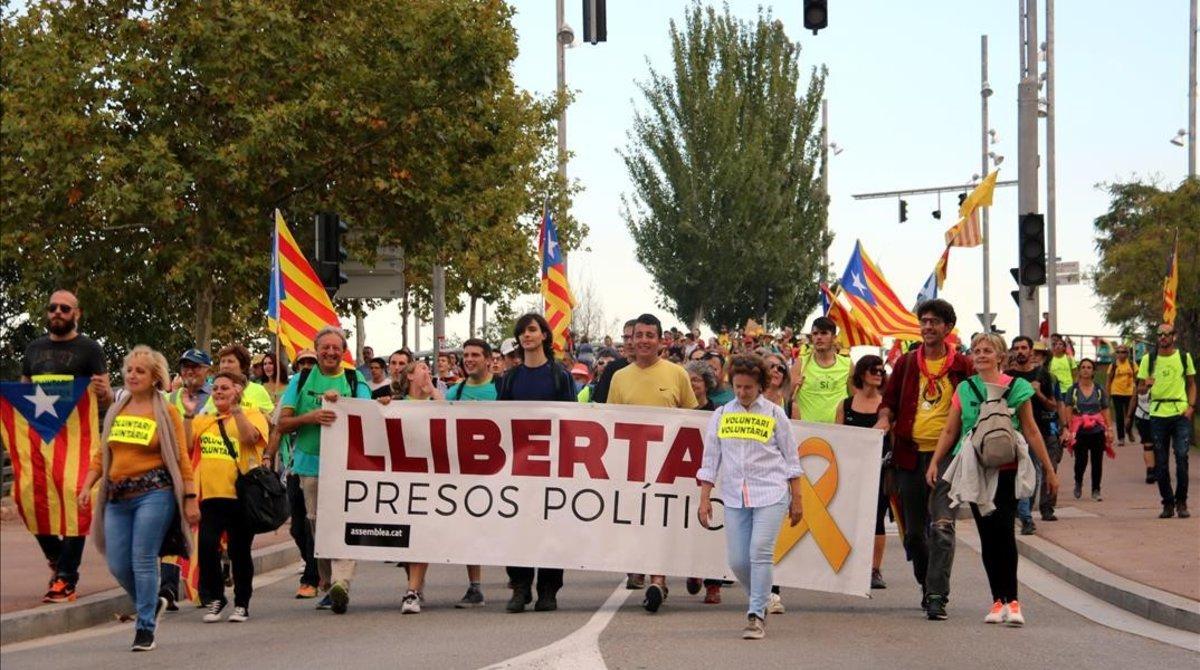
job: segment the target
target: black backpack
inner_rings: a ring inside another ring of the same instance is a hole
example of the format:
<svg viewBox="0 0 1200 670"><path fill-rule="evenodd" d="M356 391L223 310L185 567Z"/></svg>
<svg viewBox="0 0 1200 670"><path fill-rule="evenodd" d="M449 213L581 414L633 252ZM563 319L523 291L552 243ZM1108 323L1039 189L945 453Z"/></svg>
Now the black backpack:
<svg viewBox="0 0 1200 670"><path fill-rule="evenodd" d="M350 392L350 397L355 397L358 381L358 374L356 370L352 368L346 368L344 372L345 378L349 386ZM297 384L297 395L302 391L314 368L308 368L300 372Z"/></svg>

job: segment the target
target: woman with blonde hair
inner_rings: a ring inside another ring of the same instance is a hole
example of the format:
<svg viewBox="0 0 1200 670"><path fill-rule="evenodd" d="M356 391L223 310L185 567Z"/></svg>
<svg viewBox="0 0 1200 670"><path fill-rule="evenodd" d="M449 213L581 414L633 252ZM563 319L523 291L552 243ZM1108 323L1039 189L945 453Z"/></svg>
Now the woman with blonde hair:
<svg viewBox="0 0 1200 670"><path fill-rule="evenodd" d="M167 363L162 354L140 344L124 358L123 373L126 392L108 409L103 422L100 448L96 451L77 502L82 506L91 505L91 488L99 481L92 527L95 546L106 557L109 569L136 605L137 617L132 651L154 650L157 620L167 602L159 596L159 557L169 530L183 552L190 553L192 543L188 525L199 522L199 510L190 459L187 452L183 421L178 411L166 401L163 391L169 384Z"/></svg>

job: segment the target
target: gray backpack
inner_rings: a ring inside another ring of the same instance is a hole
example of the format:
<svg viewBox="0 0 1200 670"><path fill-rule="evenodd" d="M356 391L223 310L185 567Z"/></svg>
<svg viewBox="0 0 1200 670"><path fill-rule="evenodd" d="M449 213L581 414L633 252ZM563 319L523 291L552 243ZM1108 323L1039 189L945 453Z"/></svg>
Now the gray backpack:
<svg viewBox="0 0 1200 670"><path fill-rule="evenodd" d="M1011 389L1011 383L1000 397L988 400L973 376L966 381L975 396L979 411L978 419L975 426L966 438L975 450L979 463L987 468L994 468L1014 462L1018 458L1017 435L1012 424L1013 412L1006 402Z"/></svg>

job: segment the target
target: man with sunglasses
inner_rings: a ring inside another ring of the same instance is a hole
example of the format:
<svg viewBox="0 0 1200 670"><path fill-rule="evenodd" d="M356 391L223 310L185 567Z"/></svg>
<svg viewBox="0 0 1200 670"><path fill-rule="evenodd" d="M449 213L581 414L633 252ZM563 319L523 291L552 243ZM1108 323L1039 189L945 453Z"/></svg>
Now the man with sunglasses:
<svg viewBox="0 0 1200 670"><path fill-rule="evenodd" d="M635 318L624 323L622 338L622 358L617 358L608 364L597 382L593 391L591 401L597 403L607 403L613 376L620 370L632 363L635 356L633 345L633 338Z"/></svg>
<svg viewBox="0 0 1200 670"><path fill-rule="evenodd" d="M1176 349L1176 331L1171 323L1162 323L1158 329L1158 348L1150 353L1138 372L1139 390L1149 391L1151 428L1154 436L1155 472L1163 508L1159 518L1170 518L1176 514L1181 518L1191 517L1187 505L1188 481L1188 452L1191 443L1192 421L1197 400L1195 377L1195 365L1192 355ZM1168 459L1173 451L1176 465L1176 486L1173 492L1170 482Z"/></svg>
<svg viewBox="0 0 1200 670"><path fill-rule="evenodd" d="M1055 420L1059 410L1059 397L1056 382L1047 369L1039 364L1034 352L1034 340L1028 336L1018 335L1012 339L1011 350L1013 365L1004 373L1014 378L1022 378L1029 382L1034 390L1033 407L1035 422L1056 470L1062 458L1062 448L1057 439L1057 424ZM1036 497L1043 522L1057 520L1054 510L1057 500L1056 493L1052 493L1044 487L1044 474L1041 469L1041 465L1035 458L1034 465L1037 480L1035 495L1018 501L1017 513L1021 523L1021 535L1032 535L1037 532L1032 516L1032 507Z"/></svg>
<svg viewBox="0 0 1200 670"><path fill-rule="evenodd" d="M113 397L102 349L95 341L77 332L81 313L76 296L72 292L60 289L52 293L47 309L47 334L31 342L25 351L21 381L38 383L67 382L82 376L90 378L90 390L97 398L101 413L111 404ZM62 603L76 600L76 588L79 576L78 572L87 536L60 536L39 534L35 536L52 571L49 588L42 601L49 603ZM78 461L78 455L67 455L67 461Z"/></svg>

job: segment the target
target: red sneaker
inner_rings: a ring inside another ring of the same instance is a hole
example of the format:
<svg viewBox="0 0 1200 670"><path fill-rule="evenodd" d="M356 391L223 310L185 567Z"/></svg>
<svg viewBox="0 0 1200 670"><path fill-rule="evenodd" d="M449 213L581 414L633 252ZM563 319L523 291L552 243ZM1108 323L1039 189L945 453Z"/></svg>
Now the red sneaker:
<svg viewBox="0 0 1200 670"><path fill-rule="evenodd" d="M58 603L71 602L76 600L76 592L75 587L67 583L64 580L58 579L51 585L50 589L43 598L43 603Z"/></svg>

